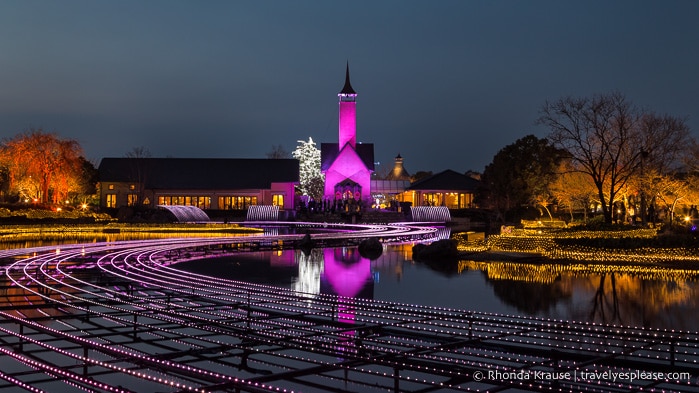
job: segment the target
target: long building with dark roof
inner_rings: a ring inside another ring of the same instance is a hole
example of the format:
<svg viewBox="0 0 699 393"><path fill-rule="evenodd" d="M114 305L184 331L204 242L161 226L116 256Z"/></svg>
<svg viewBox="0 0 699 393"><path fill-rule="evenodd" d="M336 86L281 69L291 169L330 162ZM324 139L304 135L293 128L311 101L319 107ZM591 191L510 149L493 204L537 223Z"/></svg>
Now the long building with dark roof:
<svg viewBox="0 0 699 393"><path fill-rule="evenodd" d="M413 183L408 187L403 200L411 201L414 206L426 205L437 206L446 206L451 209L459 209L475 207L474 202L474 196L480 182L472 177L450 170L446 170Z"/></svg>
<svg viewBox="0 0 699 393"><path fill-rule="evenodd" d="M141 205L152 207L159 205L179 205L196 206L202 209L244 210L251 205L275 205L284 210L294 210L294 187L299 181L299 161L295 159L216 159L194 158L103 158L98 168L100 191L100 203L102 207L112 208Z"/></svg>

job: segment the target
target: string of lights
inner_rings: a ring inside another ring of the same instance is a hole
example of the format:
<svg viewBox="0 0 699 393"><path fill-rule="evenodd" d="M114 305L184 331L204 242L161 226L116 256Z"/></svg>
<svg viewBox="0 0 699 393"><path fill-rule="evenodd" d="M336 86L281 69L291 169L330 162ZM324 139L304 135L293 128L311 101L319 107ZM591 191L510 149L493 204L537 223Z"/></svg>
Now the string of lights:
<svg viewBox="0 0 699 393"><path fill-rule="evenodd" d="M449 392L484 391L505 388L542 392L677 391L699 391L684 376L698 374L699 333L518 316L319 294L301 293L282 288L190 273L176 269L180 261L213 258L231 253L230 244L244 241L236 236L221 238L185 238L123 242L108 242L0 251L0 257L13 261L2 269L8 283L3 292L10 306L0 309L0 339L4 341L0 378L12 386L25 386L34 391L80 390L97 391L238 391L255 392L428 390ZM651 379L583 378L579 375L626 374L640 371L669 376ZM361 236L409 233L405 228L362 228ZM502 271L517 275L517 268L503 263ZM348 236L345 231L327 235Z"/></svg>

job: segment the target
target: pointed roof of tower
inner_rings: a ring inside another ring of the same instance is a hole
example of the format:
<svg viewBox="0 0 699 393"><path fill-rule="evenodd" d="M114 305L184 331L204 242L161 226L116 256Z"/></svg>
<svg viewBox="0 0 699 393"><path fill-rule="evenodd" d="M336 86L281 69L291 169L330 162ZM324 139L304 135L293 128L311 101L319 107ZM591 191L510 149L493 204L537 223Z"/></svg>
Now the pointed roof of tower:
<svg viewBox="0 0 699 393"><path fill-rule="evenodd" d="M404 167L403 164L403 157L399 154L395 158L395 162L394 167L390 173L386 176L386 180L410 180L410 175Z"/></svg>
<svg viewBox="0 0 699 393"><path fill-rule="evenodd" d="M348 62L347 61L346 70L346 77L344 86L340 93L341 94L351 95L355 95L357 94L352 87L350 83L349 66Z"/></svg>

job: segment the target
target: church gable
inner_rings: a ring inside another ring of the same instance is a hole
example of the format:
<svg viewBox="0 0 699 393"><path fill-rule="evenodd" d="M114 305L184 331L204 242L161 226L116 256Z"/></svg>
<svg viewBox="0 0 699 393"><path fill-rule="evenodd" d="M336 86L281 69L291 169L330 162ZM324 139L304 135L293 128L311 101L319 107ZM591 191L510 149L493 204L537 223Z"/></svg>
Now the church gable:
<svg viewBox="0 0 699 393"><path fill-rule="evenodd" d="M328 169L328 173L334 172L347 178L352 178L358 175L363 175L371 170L365 166L364 162L354 149L348 144L339 152L339 153Z"/></svg>
<svg viewBox="0 0 699 393"><path fill-rule="evenodd" d="M324 172L328 171L333 163L337 158L340 152L340 147L338 143L321 143L321 171ZM361 143L355 145L354 149L356 153L360 158L367 169L373 172L375 170L374 163L374 147L373 143Z"/></svg>

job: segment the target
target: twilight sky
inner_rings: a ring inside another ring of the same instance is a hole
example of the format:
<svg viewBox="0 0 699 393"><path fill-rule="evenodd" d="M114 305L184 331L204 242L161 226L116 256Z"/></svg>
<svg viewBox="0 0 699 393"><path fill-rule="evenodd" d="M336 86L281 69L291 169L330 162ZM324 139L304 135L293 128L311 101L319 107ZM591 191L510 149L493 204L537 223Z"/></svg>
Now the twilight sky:
<svg viewBox="0 0 699 393"><path fill-rule="evenodd" d="M232 1L121 0L49 1L3 0L0 4L0 138L10 138L29 128L41 128L78 141L95 165L104 157L121 157L137 146L147 147L154 157L205 157L262 158L277 144L293 151L299 139L337 143L337 95L344 83L345 62L349 61L353 88L357 91L357 141L375 143L375 160L389 167L400 152L408 171L482 170L501 148L530 133L544 138L549 131L534 124L543 102L569 95L582 96L619 91L639 107L687 119L694 136L699 136L699 1L584 0L576 1L541 0L519 1L486 0L394 1Z"/></svg>

